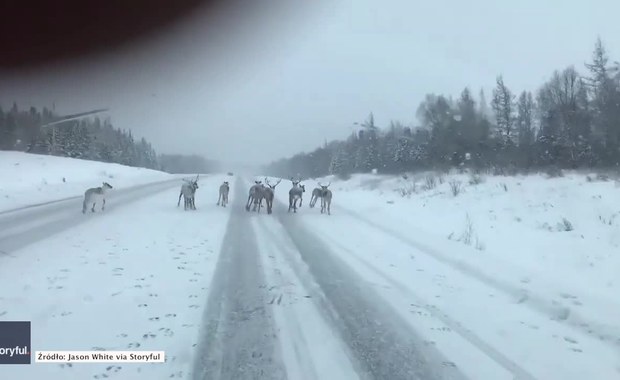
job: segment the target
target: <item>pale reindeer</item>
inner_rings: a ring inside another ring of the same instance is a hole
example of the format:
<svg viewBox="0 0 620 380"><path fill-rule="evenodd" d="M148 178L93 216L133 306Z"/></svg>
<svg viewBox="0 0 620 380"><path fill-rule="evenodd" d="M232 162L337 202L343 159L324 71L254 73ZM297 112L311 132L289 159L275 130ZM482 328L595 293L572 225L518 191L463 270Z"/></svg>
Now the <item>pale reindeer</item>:
<svg viewBox="0 0 620 380"><path fill-rule="evenodd" d="M318 199L321 198L322 190L320 186L313 189L311 199L309 203L309 207L313 209Z"/></svg>
<svg viewBox="0 0 620 380"><path fill-rule="evenodd" d="M192 210L196 210L195 203L195 194L197 189L199 188L198 183L199 175L197 175L196 179L192 181L184 180L185 183L182 185L179 196L177 207L181 206L180 205L181 197L183 197L184 201L184 210L190 209Z"/></svg>
<svg viewBox="0 0 620 380"><path fill-rule="evenodd" d="M250 211L250 207L253 203L254 205L253 211L256 211L257 207L262 203L262 194L263 186L261 181L255 181L255 184L250 188L249 193L248 199L245 207L246 211Z"/></svg>
<svg viewBox="0 0 620 380"><path fill-rule="evenodd" d="M330 186L331 182L326 185L318 184L321 188L321 195L320 193L321 201L321 213L327 212L328 215L331 215L330 210L331 203L332 197L332 192L327 188Z"/></svg>
<svg viewBox="0 0 620 380"><path fill-rule="evenodd" d="M264 188L264 198L266 202L267 211L268 215L272 213L272 209L274 197L274 194L276 186L281 182L281 179L277 181L278 182L273 185L269 183L267 178L265 178L265 182L268 186Z"/></svg>
<svg viewBox="0 0 620 380"><path fill-rule="evenodd" d="M104 211L106 202L105 197L108 190L113 188L109 183L103 182L101 187L90 188L85 191L83 205L82 213L86 213L88 206L92 204L91 212L95 212L95 206L98 201L102 201L101 211Z"/></svg>
<svg viewBox="0 0 620 380"><path fill-rule="evenodd" d="M302 207L303 195L305 191L305 185L300 184L301 180L302 179L294 180L292 177L291 180L293 187L289 191L289 204L288 213L292 209L296 214L297 208L297 200L299 200L299 207Z"/></svg>
<svg viewBox="0 0 620 380"><path fill-rule="evenodd" d="M254 206L253 210L258 212L259 214L263 204L263 200L267 199L266 198L268 186L267 186L263 183L262 182L260 186L257 190L254 199Z"/></svg>
<svg viewBox="0 0 620 380"><path fill-rule="evenodd" d="M219 191L219 195L217 205L220 205L225 208L228 203L229 187L229 183L228 181L224 181L222 185L220 186Z"/></svg>

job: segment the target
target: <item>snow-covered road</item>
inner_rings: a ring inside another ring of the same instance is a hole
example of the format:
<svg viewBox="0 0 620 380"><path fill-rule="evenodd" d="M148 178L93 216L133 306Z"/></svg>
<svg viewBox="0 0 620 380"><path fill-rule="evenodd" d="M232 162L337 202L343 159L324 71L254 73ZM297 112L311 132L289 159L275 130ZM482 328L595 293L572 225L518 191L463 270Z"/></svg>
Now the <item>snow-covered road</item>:
<svg viewBox="0 0 620 380"><path fill-rule="evenodd" d="M80 217L76 210L81 211L83 197L77 196L35 205L31 207L27 206L0 212L0 252L9 253L27 245L76 226L91 219ZM120 190L115 190L108 195L106 215L118 208L122 207L153 194L157 194L163 191L178 187L178 179L174 179L134 186ZM97 213L102 205L97 204Z"/></svg>
<svg viewBox="0 0 620 380"><path fill-rule="evenodd" d="M287 212L285 202L289 186L279 185L272 215L244 211L250 179L231 181L230 205L226 208L216 206L218 186L226 176L208 176L202 180L197 196L197 212L177 208L178 183L162 182L154 187L135 188L114 195L104 213L81 215L80 201L75 199L0 215L0 319L33 321L32 350L166 350L167 363L77 364L35 364L28 366L0 366L0 378L237 379L534 379L620 378L619 342L612 331L603 331L586 315L580 316L526 283L513 284L506 274L480 270L450 256L447 246L430 246L413 231L407 234L393 225L343 207L335 196L331 217L307 207L310 194L297 214Z"/></svg>
<svg viewBox="0 0 620 380"><path fill-rule="evenodd" d="M195 372L195 379L312 379L462 379L455 367L442 365L446 362L434 348L425 344L402 318L391 312L389 306L373 294L373 290L330 251L312 231L297 221L304 215L288 213L281 202L272 215L247 213L243 208L247 186L238 180L226 235L209 297L204 324L203 343ZM310 344L306 336L320 333L323 338ZM330 347L333 353L325 357L324 347Z"/></svg>

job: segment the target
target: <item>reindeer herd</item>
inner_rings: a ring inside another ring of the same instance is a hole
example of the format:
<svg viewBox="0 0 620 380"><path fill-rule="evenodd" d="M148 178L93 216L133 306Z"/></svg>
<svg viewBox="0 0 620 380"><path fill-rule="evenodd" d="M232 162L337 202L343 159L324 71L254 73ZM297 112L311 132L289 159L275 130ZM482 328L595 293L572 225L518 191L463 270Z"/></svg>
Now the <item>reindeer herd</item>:
<svg viewBox="0 0 620 380"><path fill-rule="evenodd" d="M264 182L255 180L255 184L251 186L247 202L245 208L248 212L253 205L252 211L260 213L263 201L265 201L268 215L272 213L273 203L275 196L275 192L276 186L283 180L279 179L275 184L270 184L266 177ZM86 213L89 206L91 206L91 212L95 212L95 206L98 201L102 201L101 211L105 210L105 197L107 190L112 189L111 185L105 182L101 187L87 189L84 195L82 213ZM198 188L198 184L199 174L194 180L184 179L180 191L177 206L178 208L182 197L184 200L184 210L196 210L195 201L195 195ZM314 208L316 203L319 198L321 199L321 214L326 213L331 216L331 209L332 191L329 189L331 182L326 185L318 184L319 187L313 189L309 205L310 208ZM301 179L296 180L291 177L292 187L289 191L289 203L288 212L292 211L296 214L298 207L302 207L303 199L303 193L305 193L305 185L301 184ZM219 193L217 205L224 207L228 204L230 187L228 181L224 181L219 188Z"/></svg>
<svg viewBox="0 0 620 380"><path fill-rule="evenodd" d="M275 184L270 183L266 177L265 182L258 180L249 188L249 195L245 207L246 211L252 211L260 213L264 200L268 215L272 213L275 190L277 186L283 180L279 179ZM309 206L313 209L318 199L321 199L321 213L326 213L331 216L331 207L332 193L329 189L331 182L326 185L318 184L320 186L313 190ZM179 207L182 196L184 197L184 210L196 210L195 203L195 192L199 188L198 183L199 175L193 180L185 180L180 191L177 207ZM289 203L288 212L292 211L296 214L298 207L302 206L305 189L305 185L301 184L301 179L296 180L291 177L292 187L289 191ZM228 197L230 190L229 182L225 181L220 185L217 205L225 208L228 203Z"/></svg>
<svg viewBox="0 0 620 380"><path fill-rule="evenodd" d="M253 204L252 211L260 212L263 200L265 200L268 215L272 213L273 200L276 186L281 182L281 179L274 184L269 183L268 179L265 177L265 184L261 181L255 181L255 184L251 186L245 208L249 212ZM331 216L331 208L332 192L328 188L331 183L325 185L319 184L319 186L313 190L310 202L310 208L313 208L320 197L321 201L321 213L326 213ZM291 178L292 187L289 191L289 203L288 212L297 212L297 208L302 206L303 200L303 194L305 191L305 185L301 184L301 179L296 180ZM299 207L297 204L299 201Z"/></svg>

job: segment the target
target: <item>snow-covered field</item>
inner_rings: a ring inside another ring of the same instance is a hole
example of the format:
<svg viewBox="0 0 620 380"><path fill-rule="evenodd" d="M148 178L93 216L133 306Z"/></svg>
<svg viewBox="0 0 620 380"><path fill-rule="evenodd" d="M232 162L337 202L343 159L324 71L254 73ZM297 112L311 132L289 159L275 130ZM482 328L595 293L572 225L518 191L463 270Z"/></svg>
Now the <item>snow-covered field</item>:
<svg viewBox="0 0 620 380"><path fill-rule="evenodd" d="M562 284L574 293L582 293L606 306L608 297L614 297L620 290L620 184L612 178L596 180L597 174L566 173L563 177L550 178L545 175L517 176L481 176L478 184L472 183L472 175L450 175L422 174L408 178L359 175L348 181L339 181L333 178L317 179L326 183L332 180L335 207L342 206L387 228L399 231L416 240L447 248L453 260L462 260L483 270L503 273L504 277L520 275L519 281L527 279L530 284L538 279ZM427 190L427 177L435 177L435 188ZM567 295L567 303L577 307L580 302ZM460 185L460 193L455 196L451 190ZM500 271L504 266L515 270L510 272Z"/></svg>
<svg viewBox="0 0 620 380"><path fill-rule="evenodd" d="M119 189L147 183L172 179L178 177L160 171L99 162L44 155L40 155L18 152L0 151L0 211L82 195L87 188L101 186L102 182L108 182L115 188Z"/></svg>
<svg viewBox="0 0 620 380"><path fill-rule="evenodd" d="M366 278L393 290L383 292L385 297L402 300L403 294L419 301L411 304L411 313L441 321L463 337L472 332L496 350L500 346L506 367L518 364L532 370L535 378L615 378L620 377L620 362L616 354L620 345L620 279L620 188L617 181L592 174L566 173L563 177L553 178L541 175L507 177L497 176L442 175L427 173L402 178L393 176L357 175L345 182L329 176L315 181L330 182L334 195L331 219L318 222L313 219L306 219L347 262ZM306 181L307 193L311 192L314 183ZM347 226L342 225L342 216L350 217ZM425 323L416 322L419 329Z"/></svg>

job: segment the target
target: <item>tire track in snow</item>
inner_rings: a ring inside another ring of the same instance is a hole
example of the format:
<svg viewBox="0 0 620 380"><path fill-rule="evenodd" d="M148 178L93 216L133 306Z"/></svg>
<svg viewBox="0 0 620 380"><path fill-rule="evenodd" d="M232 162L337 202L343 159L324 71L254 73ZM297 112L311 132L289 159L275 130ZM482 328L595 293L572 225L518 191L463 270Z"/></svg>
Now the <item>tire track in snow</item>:
<svg viewBox="0 0 620 380"><path fill-rule="evenodd" d="M274 312L280 331L280 342L290 378L297 380L353 380L358 379L357 372L348 355L346 344L340 340L338 334L334 334L328 321L322 316L321 307L329 307L317 284L313 282L311 275L304 269L302 277L299 273L299 254L280 224L275 218L261 218L255 219L263 254L269 262L265 267L273 272L269 279L270 290L274 291L272 297Z"/></svg>
<svg viewBox="0 0 620 380"><path fill-rule="evenodd" d="M267 379L278 380L287 378L284 367L280 359L278 343L272 315L266 301L267 295L263 271L257 247L256 237L249 218L244 209L245 189L241 180L237 179L235 187L235 194L230 216L207 302L200 339L193 368L193 376L194 380L235 379Z"/></svg>
<svg viewBox="0 0 620 380"><path fill-rule="evenodd" d="M432 347L426 346L405 321L360 278L329 250L327 246L295 219L301 216L281 211L274 211L274 215L278 218L306 264L330 305L321 310L350 349L351 355L357 362L361 378L402 380L413 380L464 379L459 370L451 366L445 366L442 355ZM328 312L330 309L335 311L335 315ZM278 210L286 209L281 206Z"/></svg>
<svg viewBox="0 0 620 380"><path fill-rule="evenodd" d="M340 207L339 210L353 218L371 227L391 236L422 253L433 258L439 262L455 269L469 277L477 280L511 297L517 299L519 303L529 307L535 311L548 316L552 320L563 323L580 332L590 335L598 336L601 341L616 348L620 347L620 331L615 327L595 322L582 317L573 308L563 305L557 301L553 303L542 297L514 286L490 275L462 261L451 258L447 255L422 243L416 241L397 231L379 224L362 216L357 212Z"/></svg>
<svg viewBox="0 0 620 380"><path fill-rule="evenodd" d="M383 279L402 294L413 300L424 309L433 317L439 320L495 362L514 375L514 380L535 380L536 377L494 348L471 331L467 329L444 313L442 313L439 309L428 306L423 306L427 304L418 296L409 289L358 255L352 250L344 246L332 238L328 238L327 241L333 246L347 253L353 258L367 269Z"/></svg>

